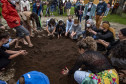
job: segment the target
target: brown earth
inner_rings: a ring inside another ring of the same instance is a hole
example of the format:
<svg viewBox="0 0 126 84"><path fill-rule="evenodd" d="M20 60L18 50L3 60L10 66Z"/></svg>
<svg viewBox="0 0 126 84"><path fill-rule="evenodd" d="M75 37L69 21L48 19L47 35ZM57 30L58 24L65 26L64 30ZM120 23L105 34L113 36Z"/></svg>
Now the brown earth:
<svg viewBox="0 0 126 84"><path fill-rule="evenodd" d="M13 67L15 70L15 74L14 79L16 80L23 74L34 70L42 72L46 74L49 78L51 84L76 84L73 78L73 76L69 77L67 76L63 76L61 73L62 69L66 66L70 69L75 62L76 59L78 55L79 55L77 51L76 42L73 41L67 38L63 37L60 39L56 39L58 38L51 39L47 37L41 36L43 37L39 38L37 36L33 38L32 37L32 41L34 45L34 47L33 48L29 48L26 46L22 46L23 48L24 49L28 51L28 55L26 56L20 56L14 59L10 65L16 63ZM42 33L41 33L42 35L44 34Z"/></svg>

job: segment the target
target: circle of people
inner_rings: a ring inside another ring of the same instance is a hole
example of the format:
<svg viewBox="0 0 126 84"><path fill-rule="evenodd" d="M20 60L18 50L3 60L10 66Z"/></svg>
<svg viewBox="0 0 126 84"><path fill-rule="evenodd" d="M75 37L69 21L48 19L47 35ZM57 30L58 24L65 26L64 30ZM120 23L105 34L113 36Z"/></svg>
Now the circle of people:
<svg viewBox="0 0 126 84"><path fill-rule="evenodd" d="M102 19L106 11L107 5L104 1L105 0L99 0L99 5L98 3L97 7L93 4L93 0L88 0L90 1L89 3L85 5L84 11L81 3L78 7L78 12L77 12L79 16L78 19L73 19L73 16L70 15L70 11L68 14L68 19L65 24L64 20L60 20L56 21L55 19L51 18L50 19L46 21L47 27L46 25L46 30L48 34L48 36L52 38L56 37L59 39L63 36L69 37L74 40L79 42L77 42L77 44L80 55L77 60L73 67L69 70L66 66L62 71L62 75L69 75L74 74L74 78L77 82L79 84L119 84L119 78L118 74L116 70L121 70L124 74L126 67L125 68L126 62L125 54L126 42L126 28L123 28L119 30L118 39L116 39L116 36L114 28L112 28L109 22L110 21L103 21L102 23ZM19 46L19 42L22 42L29 47L33 47L33 45L30 39L30 37L34 37L33 32L37 32L43 30L41 24L41 22L40 17L41 19L39 8L41 8L39 0L37 0L35 4L33 4L33 12L30 12L30 8L26 7L30 5L22 6L20 11L20 9L19 2L13 3L13 1L9 0L1 0L2 6L2 15L5 20L6 20L9 27L15 29L16 31L17 38L16 39L12 39L11 40L10 35L6 30L6 29L4 25L0 24L0 71L4 70L6 66L10 63L11 59L21 55L26 55L29 53L25 50L15 51L9 50L10 46L16 42L15 48L21 48L21 46ZM48 77L44 74L40 72L36 71L32 71L27 73L20 77L18 82L16 83L19 84L50 84L49 81ZM81 30L82 28L80 24L82 15L85 19L85 30L83 31ZM95 25L93 20L92 20L96 15L96 25ZM122 80L125 77L121 75ZM23 5L26 4L27 0L23 0L26 1ZM82 65L86 65L83 68ZM4 81L0 81L3 84ZM31 22L32 20L32 24L31 26ZM104 53L100 53L103 52L104 50Z"/></svg>

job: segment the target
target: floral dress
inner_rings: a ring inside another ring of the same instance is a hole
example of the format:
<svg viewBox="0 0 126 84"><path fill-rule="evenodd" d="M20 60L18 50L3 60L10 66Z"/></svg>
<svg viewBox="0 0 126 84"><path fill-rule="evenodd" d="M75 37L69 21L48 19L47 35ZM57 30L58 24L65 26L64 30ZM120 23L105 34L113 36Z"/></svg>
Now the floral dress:
<svg viewBox="0 0 126 84"><path fill-rule="evenodd" d="M115 69L109 69L111 70L106 70L102 72L95 74L92 73L88 76L90 77L87 77L83 80L82 84L119 84L119 78L117 73Z"/></svg>

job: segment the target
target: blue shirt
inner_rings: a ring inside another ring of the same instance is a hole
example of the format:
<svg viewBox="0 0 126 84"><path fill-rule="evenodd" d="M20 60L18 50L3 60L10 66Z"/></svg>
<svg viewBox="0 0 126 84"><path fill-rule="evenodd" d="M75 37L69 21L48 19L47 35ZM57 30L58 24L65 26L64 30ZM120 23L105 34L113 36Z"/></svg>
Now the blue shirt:
<svg viewBox="0 0 126 84"><path fill-rule="evenodd" d="M70 23L67 19L67 21L66 24L67 22L66 28L66 32L68 32L70 30L73 23L73 19Z"/></svg>
<svg viewBox="0 0 126 84"><path fill-rule="evenodd" d="M104 2L102 3L100 3L98 4L96 9L97 15L100 15L101 16L103 12L104 14L107 8L107 4Z"/></svg>

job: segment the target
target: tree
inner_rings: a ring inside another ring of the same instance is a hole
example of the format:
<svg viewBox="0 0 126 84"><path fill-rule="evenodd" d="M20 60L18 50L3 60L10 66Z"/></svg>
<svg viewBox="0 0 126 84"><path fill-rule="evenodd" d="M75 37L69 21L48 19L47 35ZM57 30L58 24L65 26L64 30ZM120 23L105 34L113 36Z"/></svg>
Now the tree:
<svg viewBox="0 0 126 84"><path fill-rule="evenodd" d="M121 16L123 12L123 8L125 1L126 0L119 0L119 6L116 13L117 14Z"/></svg>

